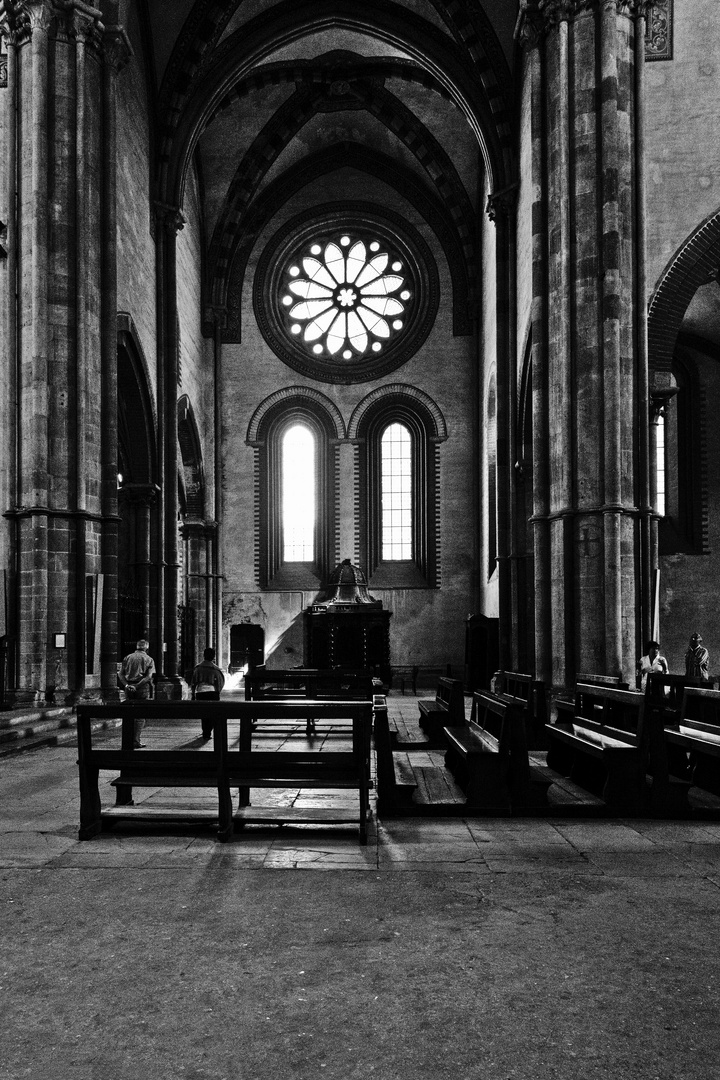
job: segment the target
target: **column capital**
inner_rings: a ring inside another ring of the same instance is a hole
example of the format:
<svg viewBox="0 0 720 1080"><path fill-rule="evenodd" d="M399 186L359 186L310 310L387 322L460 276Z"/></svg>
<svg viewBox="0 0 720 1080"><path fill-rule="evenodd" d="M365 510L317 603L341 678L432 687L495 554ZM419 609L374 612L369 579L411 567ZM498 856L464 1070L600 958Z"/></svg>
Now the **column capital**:
<svg viewBox="0 0 720 1080"><path fill-rule="evenodd" d="M208 304L206 305L204 314L205 322L219 329L224 329L227 324L227 308L224 306Z"/></svg>
<svg viewBox="0 0 720 1080"><path fill-rule="evenodd" d="M169 235L175 235L183 229L186 220L179 207L166 204L158 201L154 203L157 222L161 224Z"/></svg>
<svg viewBox="0 0 720 1080"><path fill-rule="evenodd" d="M0 14L0 29L5 36L16 44L20 44L29 41L35 31L48 32L53 18L56 12L52 0L4 0Z"/></svg>
<svg viewBox="0 0 720 1080"><path fill-rule="evenodd" d="M121 501L149 507L153 505L156 500L159 490L157 485L150 483L125 483L120 488L118 493Z"/></svg>
<svg viewBox="0 0 720 1080"><path fill-rule="evenodd" d="M486 205L486 212L491 221L496 222L501 218L506 219L510 217L515 208L517 199L518 184L514 183L499 191L491 193L488 197Z"/></svg>
<svg viewBox="0 0 720 1080"><path fill-rule="evenodd" d="M133 50L126 32L123 27L116 25L104 27L103 40L103 50L106 63L116 74L129 63L133 56Z"/></svg>
<svg viewBox="0 0 720 1080"><path fill-rule="evenodd" d="M101 43L101 36L104 28L101 20L102 14L100 10L82 2L82 0L63 0L58 6L58 12L57 33L59 38L63 37L67 40L73 40L81 44L90 46L99 52Z"/></svg>
<svg viewBox="0 0 720 1080"><path fill-rule="evenodd" d="M535 47L547 31L563 22L569 22L585 12L614 10L616 14L632 18L645 17L654 4L654 0L521 0L519 13L515 29L515 38L521 46L530 49Z"/></svg>

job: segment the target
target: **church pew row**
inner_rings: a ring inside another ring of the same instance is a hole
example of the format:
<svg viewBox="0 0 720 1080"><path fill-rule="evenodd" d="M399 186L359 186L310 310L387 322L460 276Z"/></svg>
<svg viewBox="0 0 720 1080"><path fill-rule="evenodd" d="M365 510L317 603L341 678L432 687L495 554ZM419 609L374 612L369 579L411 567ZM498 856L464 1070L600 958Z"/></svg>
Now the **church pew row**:
<svg viewBox="0 0 720 1080"><path fill-rule="evenodd" d="M468 808L489 812L510 813L546 805L549 781L543 781L531 772L528 755L524 709L520 705L477 690L473 695L470 719L462 726L446 726L443 731L447 744L445 764L465 792Z"/></svg>
<svg viewBox="0 0 720 1080"><path fill-rule="evenodd" d="M647 733L645 729L645 696L636 692L589 684L577 684L572 715L565 711L559 712L555 723L546 725L549 748L547 758L547 766L589 791L600 795L611 812L640 813L646 804Z"/></svg>
<svg viewBox="0 0 720 1080"><path fill-rule="evenodd" d="M422 699L418 701L420 728L432 739L441 739L444 726L462 726L465 722L465 701L463 684L461 680L444 677L439 677L437 684L435 699Z"/></svg>
<svg viewBox="0 0 720 1080"><path fill-rule="evenodd" d="M244 680L246 700L264 701L275 700L355 700L372 701L376 689L373 677L369 671L359 670L355 671L335 669L298 669L276 670L262 668L248 673ZM306 732L308 736L316 733L316 718L307 715Z"/></svg>
<svg viewBox="0 0 720 1080"><path fill-rule="evenodd" d="M506 670L500 670L494 673L492 684L492 692L502 700L519 707L522 712L525 726L527 747L531 750L548 748L545 733L545 726L548 721L548 714L546 688L544 683L530 675Z"/></svg>
<svg viewBox="0 0 720 1080"><path fill-rule="evenodd" d="M360 843L366 844L370 778L372 702L320 701L236 702L148 702L119 705L78 705L78 762L81 801L79 840L90 840L108 824L123 818L150 821L218 821L218 840L229 841L235 829L250 821L297 821L299 814L292 809L252 807L249 792L257 788L355 789L358 793L358 811L341 810L302 814L303 822L322 817L323 822L358 821ZM253 747L253 728L265 721L288 724L294 720L306 721L309 717L347 726L349 748L338 750L313 749L270 751ZM209 748L133 749L134 721L144 717L148 722L202 720L213 722L213 744ZM187 804L167 809L133 803L133 788L216 789L218 810L198 809L189 795ZM121 746L93 745L92 720L111 717L122 719ZM119 774L112 783L117 789L116 806L103 808L99 791L99 770L111 770ZM228 720L240 721L238 747L228 745ZM237 813L233 812L231 790L239 792Z"/></svg>
<svg viewBox="0 0 720 1080"><path fill-rule="evenodd" d="M676 783L686 795L691 785L720 797L720 691L695 686L685 686L678 714L663 726L663 742L666 749L665 760L656 765L659 784Z"/></svg>

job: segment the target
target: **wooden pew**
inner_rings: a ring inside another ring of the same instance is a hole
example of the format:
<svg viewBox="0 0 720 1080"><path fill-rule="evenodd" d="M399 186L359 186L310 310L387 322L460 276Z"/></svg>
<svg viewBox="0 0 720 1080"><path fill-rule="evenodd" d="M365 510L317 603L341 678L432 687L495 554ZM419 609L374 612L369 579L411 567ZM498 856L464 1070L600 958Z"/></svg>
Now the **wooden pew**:
<svg viewBox="0 0 720 1080"><path fill-rule="evenodd" d="M422 699L418 701L418 705L420 713L419 724L422 730L432 738L441 738L442 729L446 726L460 726L465 724L465 712L464 691L462 681L441 676L438 681L435 699Z"/></svg>
<svg viewBox="0 0 720 1080"><path fill-rule="evenodd" d="M684 692L680 714L675 724L664 726L664 737L669 746L679 748L688 763L683 767L684 775L692 786L698 787L720 796L720 691L697 687L687 687Z"/></svg>
<svg viewBox="0 0 720 1080"><path fill-rule="evenodd" d="M576 677L576 687L582 685L612 688L622 690L630 690L629 683L619 677L593 673L579 673ZM561 723L571 724L575 713L577 693L577 688L575 690L571 699L559 698L554 701L555 711Z"/></svg>
<svg viewBox="0 0 720 1080"><path fill-rule="evenodd" d="M529 675L499 669L493 676L494 693L502 699L518 706L523 711L528 749L547 749L545 727L548 721L548 715L545 683Z"/></svg>
<svg viewBox="0 0 720 1080"><path fill-rule="evenodd" d="M384 697L375 699L373 724L377 777L377 802L378 814L390 814L395 811L412 806L417 783L406 753L394 751L392 735L390 731L386 699Z"/></svg>
<svg viewBox="0 0 720 1080"><path fill-rule="evenodd" d="M351 671L343 669L300 669L276 670L260 669L245 676L245 700L267 701L272 700L349 700L372 701L376 688L374 678L369 671ZM308 715L306 731L309 736L316 733L316 720Z"/></svg>
<svg viewBox="0 0 720 1080"><path fill-rule="evenodd" d="M677 728L682 714L683 700L686 688L709 689L709 683L679 674L650 673L646 682L645 695L645 722L648 733L648 744L649 750L648 771L652 776L652 807L657 813L680 812L689 809L688 792L691 785L689 764L686 749L665 738L665 728Z"/></svg>
<svg viewBox="0 0 720 1080"><path fill-rule="evenodd" d="M548 783L534 789L531 780L527 749L524 714L521 706L482 691L473 693L471 716L464 726L447 726L442 730L447 743L445 764L466 794L468 807L497 812L508 812L538 804L546 795Z"/></svg>
<svg viewBox="0 0 720 1080"><path fill-rule="evenodd" d="M370 777L372 702L344 701L250 702L231 700L205 703L193 701L111 705L86 704L78 706L78 760L81 801L79 839L88 841L110 821L133 818L149 821L218 821L218 839L225 842L233 835L232 787L241 791L237 822L299 820L294 809L250 808L250 790L255 787L346 788L358 790L359 812L354 815L345 810L309 811L301 820L345 821L358 819L361 843L366 843ZM307 721L307 717L348 724L349 748L340 750L263 751L253 746L253 729L265 721L288 723L292 720ZM132 748L135 718L183 722L201 719L213 722L213 745L202 749L184 747L162 750ZM135 787L216 788L219 810L197 809L190 805L161 811L145 804L134 806L132 794ZM121 749L92 744L92 719L122 718ZM99 792L99 770L116 771L116 806L103 808ZM240 721L239 750L228 746L227 720Z"/></svg>
<svg viewBox="0 0 720 1080"><path fill-rule="evenodd" d="M601 795L609 809L620 812L638 812L646 805L646 784L647 744L644 722L645 697L637 692L587 684L577 684L573 716L559 712L556 723L547 725L546 730L550 746L547 759L548 766L589 790Z"/></svg>

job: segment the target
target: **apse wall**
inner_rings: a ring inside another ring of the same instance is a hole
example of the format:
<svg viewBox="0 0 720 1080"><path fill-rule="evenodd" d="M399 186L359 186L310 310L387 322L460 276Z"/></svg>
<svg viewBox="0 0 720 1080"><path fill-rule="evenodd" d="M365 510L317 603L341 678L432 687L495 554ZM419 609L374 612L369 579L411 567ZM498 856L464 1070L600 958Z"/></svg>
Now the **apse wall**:
<svg viewBox="0 0 720 1080"><path fill-rule="evenodd" d="M336 497L336 519L331 529L329 563L331 567L346 557L363 565L357 478L361 453L358 421L369 398L392 386L400 396L417 400L445 433L433 436L429 452L438 465L433 526L437 525L437 586L415 582L393 588L370 581L370 593L393 613L390 624L391 663L429 665L464 663L464 631L476 587L474 568L477 554L476 469L475 465L477 380L474 337L453 335L453 297L448 263L432 228L392 186L347 168L297 192L263 229L252 249L240 295L227 303L241 302L242 342L223 346L222 362L224 553L224 619L226 635L233 624L256 623L264 628L267 663L273 667L298 666L303 662L302 613L319 591L301 582L300 587L261 587L260 515L265 491L262 479L262 450L247 443L251 420L276 394L306 393L321 400L321 407L339 429L336 474L332 482ZM416 351L393 370L346 384L312 377L291 367L276 353L261 332L253 300L260 263L267 245L287 223L338 202L374 207L378 214L417 234L428 248L438 276L439 304L431 329Z"/></svg>

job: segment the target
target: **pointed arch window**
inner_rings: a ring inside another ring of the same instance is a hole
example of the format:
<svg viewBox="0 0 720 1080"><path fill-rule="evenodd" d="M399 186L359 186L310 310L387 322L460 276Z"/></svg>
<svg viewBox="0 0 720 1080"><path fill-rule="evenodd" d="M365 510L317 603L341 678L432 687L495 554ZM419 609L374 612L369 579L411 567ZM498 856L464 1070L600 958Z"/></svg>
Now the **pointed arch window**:
<svg viewBox="0 0 720 1080"><path fill-rule="evenodd" d="M381 556L384 561L410 560L413 556L413 530L412 526L413 504L412 447L411 433L405 425L396 421L386 427L380 439L381 473Z"/></svg>
<svg viewBox="0 0 720 1080"><path fill-rule="evenodd" d="M256 504L258 511L258 528L256 532L258 579L260 587L279 590L294 589L316 589L325 579L330 568L330 550L336 515L336 500L334 474L337 434L336 423L323 405L299 392L297 396L284 394L264 411L257 427L248 441L256 448Z"/></svg>
<svg viewBox="0 0 720 1080"><path fill-rule="evenodd" d="M405 392L391 392L378 398L364 413L358 424L357 435L362 448L360 460L360 531L361 539L360 562L366 566L371 585L383 588L434 588L438 586L439 443L447 434L439 435L435 418L422 401Z"/></svg>
<svg viewBox="0 0 720 1080"><path fill-rule="evenodd" d="M302 423L295 423L284 431L281 443L282 471L282 532L283 560L287 563L313 563L315 547L314 542L316 507L315 458L316 460L315 437L309 427Z"/></svg>

